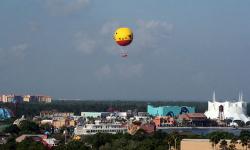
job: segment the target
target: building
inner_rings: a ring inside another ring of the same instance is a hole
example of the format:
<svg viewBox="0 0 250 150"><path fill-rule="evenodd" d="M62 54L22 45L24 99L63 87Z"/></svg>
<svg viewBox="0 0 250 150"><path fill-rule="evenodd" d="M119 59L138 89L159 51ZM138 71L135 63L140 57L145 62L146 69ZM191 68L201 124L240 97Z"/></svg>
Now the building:
<svg viewBox="0 0 250 150"><path fill-rule="evenodd" d="M7 95L1 95L0 97L0 101L4 103L8 102L7 101Z"/></svg>
<svg viewBox="0 0 250 150"><path fill-rule="evenodd" d="M215 94L214 92L212 101L208 101L208 109L205 113L205 115L208 117L206 118L222 120L226 119L237 120L241 120L245 122L246 122L250 120L250 118L246 116L247 103L243 101L243 94L241 93L240 92L238 101L226 101L222 102L216 101Z"/></svg>
<svg viewBox="0 0 250 150"><path fill-rule="evenodd" d="M91 117L96 118L101 117L105 116L103 115L109 116L107 115L111 113L109 112L81 112L81 116L86 117L84 118Z"/></svg>
<svg viewBox="0 0 250 150"><path fill-rule="evenodd" d="M140 128L142 130L146 133L150 134L155 132L156 128L154 123L143 123L139 121L136 121L132 122L132 123L128 125L128 130L127 132L132 135L136 134L138 130L139 132Z"/></svg>
<svg viewBox="0 0 250 150"><path fill-rule="evenodd" d="M51 103L52 99L53 98L49 96L37 95L35 96L30 96L30 102L38 102Z"/></svg>
<svg viewBox="0 0 250 150"><path fill-rule="evenodd" d="M19 103L23 102L23 96L18 95L14 95L14 102Z"/></svg>
<svg viewBox="0 0 250 150"><path fill-rule="evenodd" d="M9 103L13 103L28 102L38 102L51 103L52 99L50 96L39 96L23 95L17 95L12 94L8 95L1 95L0 98L0 102L7 103L7 102Z"/></svg>
<svg viewBox="0 0 250 150"><path fill-rule="evenodd" d="M97 122L94 124L86 124L82 126L76 126L74 130L75 135L92 135L98 133L109 133L114 134L119 133L123 133L127 132L127 127L121 124L117 123L97 123Z"/></svg>
<svg viewBox="0 0 250 150"><path fill-rule="evenodd" d="M13 102L15 102L14 96L15 97L14 95L6 95L6 102L10 102L8 103Z"/></svg>
<svg viewBox="0 0 250 150"><path fill-rule="evenodd" d="M176 124L176 123L173 117L169 116L158 116L154 118L153 121L154 122L156 127L157 127L172 126Z"/></svg>
<svg viewBox="0 0 250 150"><path fill-rule="evenodd" d="M20 123L25 120L26 120L23 114L22 117L18 119L17 119L13 122L13 126L14 125L20 126Z"/></svg>
<svg viewBox="0 0 250 150"><path fill-rule="evenodd" d="M220 149L220 143L218 143L214 148L213 145L210 141L209 139L182 139L180 145L180 150L207 150ZM236 145L235 144L237 150L243 150L243 148L240 141L238 141ZM230 140L225 140L227 141L227 145L231 145Z"/></svg>
<svg viewBox="0 0 250 150"><path fill-rule="evenodd" d="M52 97L48 96L38 96L38 102L49 103L51 103L52 99Z"/></svg>
<svg viewBox="0 0 250 150"><path fill-rule="evenodd" d="M99 118L97 117L101 118L105 118L109 119L114 118L121 118L126 119L127 117L127 112L81 112L81 116L86 118L88 117Z"/></svg>
<svg viewBox="0 0 250 150"><path fill-rule="evenodd" d="M58 112L55 110L51 110L53 111L41 111L40 113L40 117L43 118L47 118L58 119L72 117L74 116L74 113L72 112Z"/></svg>
<svg viewBox="0 0 250 150"><path fill-rule="evenodd" d="M47 149L51 150L49 149L51 149L59 143L59 140L57 140L54 138L48 138L47 135L39 134L24 134L16 138L16 142L19 143L26 139L32 139L33 141L42 143L46 148Z"/></svg>
<svg viewBox="0 0 250 150"><path fill-rule="evenodd" d="M163 106L155 107L151 105L148 105L147 107L147 111L149 115L156 116L169 116L173 117L177 116L181 114L188 113L193 113L195 112L195 108L194 107L180 106Z"/></svg>
<svg viewBox="0 0 250 150"><path fill-rule="evenodd" d="M54 128L58 128L58 129L65 126L65 127L69 127L77 125L76 124L76 122L74 120L70 119L62 119L58 120L53 120L52 124Z"/></svg>
<svg viewBox="0 0 250 150"><path fill-rule="evenodd" d="M30 95L24 95L23 98L23 102L30 102Z"/></svg>
<svg viewBox="0 0 250 150"><path fill-rule="evenodd" d="M184 125L201 126L206 126L208 124L208 120L206 116L202 113L185 113L187 114L182 114L178 116L178 122ZM184 124L183 123L183 122L187 122Z"/></svg>
<svg viewBox="0 0 250 150"><path fill-rule="evenodd" d="M0 108L0 120L5 120L10 118L14 116L12 111L10 109L4 108Z"/></svg>

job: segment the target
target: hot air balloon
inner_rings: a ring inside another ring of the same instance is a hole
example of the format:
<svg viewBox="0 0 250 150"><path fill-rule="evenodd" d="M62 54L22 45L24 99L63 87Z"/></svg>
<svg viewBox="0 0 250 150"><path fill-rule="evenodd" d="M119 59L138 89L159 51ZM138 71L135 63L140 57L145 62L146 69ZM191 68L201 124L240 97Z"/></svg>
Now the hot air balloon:
<svg viewBox="0 0 250 150"><path fill-rule="evenodd" d="M128 46L133 40L133 33L131 29L126 27L122 27L117 29L116 30L114 33L114 34L113 38L118 45L121 46L121 51L121 55L122 57L126 57L128 56L128 52L123 49L125 48L122 48L123 47Z"/></svg>

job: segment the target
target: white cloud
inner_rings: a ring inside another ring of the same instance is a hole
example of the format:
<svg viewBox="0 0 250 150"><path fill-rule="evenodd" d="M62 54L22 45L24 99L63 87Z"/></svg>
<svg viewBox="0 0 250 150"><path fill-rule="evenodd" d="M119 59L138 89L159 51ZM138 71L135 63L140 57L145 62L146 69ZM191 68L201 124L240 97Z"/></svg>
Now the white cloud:
<svg viewBox="0 0 250 150"><path fill-rule="evenodd" d="M166 42L171 36L172 32L174 28L173 24L169 23L165 21L158 21L152 20L148 21L140 20L138 21L137 22L137 26L135 38L136 46L137 44L138 49L142 49L156 47L160 44L158 43Z"/></svg>
<svg viewBox="0 0 250 150"><path fill-rule="evenodd" d="M9 51L9 54L15 56L19 58L24 58L26 54L26 51L29 45L26 43L21 43L23 44L19 44L11 47Z"/></svg>
<svg viewBox="0 0 250 150"><path fill-rule="evenodd" d="M76 11L78 11L82 9L88 5L90 1L91 0L46 0L46 5L51 13L54 15L67 15Z"/></svg>
<svg viewBox="0 0 250 150"><path fill-rule="evenodd" d="M121 52L121 48L129 52L138 53L142 51L146 51L150 49L151 51L150 52L158 53L160 48L162 47L161 43L165 43L171 36L173 29L173 24L171 24L165 21L160 21L150 20L148 21L140 20L138 21L137 21L133 30L134 32L134 40L132 44L130 46L126 47L121 47L116 44L112 37L113 36L113 32L119 27L120 27L120 23L116 21L112 21L104 23L100 28L99 31L92 31L92 34L90 30L87 34L86 31L82 32L86 34L82 34L80 31L77 35L76 43L76 49L79 51L85 52L87 54L91 54L97 49L101 48L103 52L105 52L108 54L117 55ZM92 36L87 36L90 35Z"/></svg>
<svg viewBox="0 0 250 150"><path fill-rule="evenodd" d="M98 49L102 49L103 52L114 55L119 55L120 49L120 47L116 45L112 38L114 30L119 26L119 23L117 22L109 22L102 25L99 30L95 31L90 31L86 32L87 31L81 31L75 34L75 37L73 42L77 51L82 52L85 54L93 54Z"/></svg>
<svg viewBox="0 0 250 150"><path fill-rule="evenodd" d="M106 34L113 35L113 33L120 25L120 23L115 21L111 21L111 22L104 23L102 27L101 28L101 32L102 34Z"/></svg>
<svg viewBox="0 0 250 150"><path fill-rule="evenodd" d="M0 62L6 62L20 60L24 59L27 53L27 50L29 46L27 43L23 43L16 45L6 48L0 48Z"/></svg>

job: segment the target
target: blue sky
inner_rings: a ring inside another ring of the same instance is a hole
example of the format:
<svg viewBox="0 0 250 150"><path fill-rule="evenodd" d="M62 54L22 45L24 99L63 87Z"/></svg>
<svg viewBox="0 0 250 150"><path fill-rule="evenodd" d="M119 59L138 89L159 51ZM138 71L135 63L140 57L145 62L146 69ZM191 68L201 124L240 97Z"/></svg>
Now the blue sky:
<svg viewBox="0 0 250 150"><path fill-rule="evenodd" d="M129 0L125 1L115 0L10 0L0 0L0 89L0 93L35 94L51 95L55 98L96 99L180 100L201 100L205 101L211 98L214 89L219 99L233 99L238 97L239 91L243 91L246 100L250 99L250 71L249 67L250 45L250 1L246 0L211 0L207 1L199 0L182 1L168 0L161 0L155 1L149 0L139 1ZM134 42L126 48L130 56L126 60L120 57L120 47L116 45L112 38L113 31L120 26L128 26L134 30Z"/></svg>

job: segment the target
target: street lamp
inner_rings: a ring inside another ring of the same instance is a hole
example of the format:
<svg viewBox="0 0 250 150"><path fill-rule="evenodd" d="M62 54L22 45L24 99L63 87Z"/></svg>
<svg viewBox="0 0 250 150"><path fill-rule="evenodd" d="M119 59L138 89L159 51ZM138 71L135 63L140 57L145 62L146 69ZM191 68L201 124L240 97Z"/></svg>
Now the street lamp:
<svg viewBox="0 0 250 150"><path fill-rule="evenodd" d="M177 141L178 137L177 137L174 139L175 143L175 150L177 150Z"/></svg>
<svg viewBox="0 0 250 150"><path fill-rule="evenodd" d="M65 145L67 140L67 138L66 140L68 132L66 128L63 133L65 137Z"/></svg>

